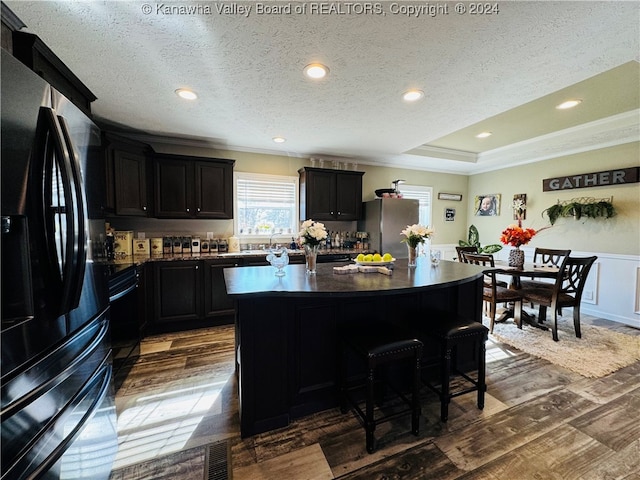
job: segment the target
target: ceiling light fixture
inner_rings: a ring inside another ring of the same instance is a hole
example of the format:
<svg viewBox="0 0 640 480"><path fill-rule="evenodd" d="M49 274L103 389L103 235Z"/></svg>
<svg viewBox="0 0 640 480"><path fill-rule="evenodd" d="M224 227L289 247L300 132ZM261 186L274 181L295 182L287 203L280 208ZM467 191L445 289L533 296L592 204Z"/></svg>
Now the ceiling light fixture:
<svg viewBox="0 0 640 480"><path fill-rule="evenodd" d="M272 138L273 142L278 143L283 143L287 140L283 137L277 136Z"/></svg>
<svg viewBox="0 0 640 480"><path fill-rule="evenodd" d="M303 71L306 76L312 79L321 79L328 75L329 71L328 67L318 63L314 63L306 66Z"/></svg>
<svg viewBox="0 0 640 480"><path fill-rule="evenodd" d="M414 102L419 100L423 98L424 96L424 92L420 90L414 89L413 89L406 91L403 95L403 100L407 101L408 102Z"/></svg>
<svg viewBox="0 0 640 480"><path fill-rule="evenodd" d="M557 109L569 109L574 107L578 105L582 102L582 100L576 99L572 100L569 100L564 102L560 104L555 107Z"/></svg>
<svg viewBox="0 0 640 480"><path fill-rule="evenodd" d="M486 132L482 132L476 135L476 138L481 138L479 139L486 138L492 135L492 132L484 131Z"/></svg>
<svg viewBox="0 0 640 480"><path fill-rule="evenodd" d="M174 91L180 97L187 100L194 100L198 98L196 93L193 91L185 88L181 88Z"/></svg>

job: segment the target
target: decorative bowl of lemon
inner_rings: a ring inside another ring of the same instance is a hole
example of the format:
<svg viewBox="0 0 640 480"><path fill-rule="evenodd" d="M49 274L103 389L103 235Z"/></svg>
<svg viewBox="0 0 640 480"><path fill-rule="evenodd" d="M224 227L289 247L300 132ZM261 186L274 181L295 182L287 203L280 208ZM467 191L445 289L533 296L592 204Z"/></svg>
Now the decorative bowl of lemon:
<svg viewBox="0 0 640 480"><path fill-rule="evenodd" d="M382 255L376 253L374 254L359 254L354 260L355 264L362 265L378 266L387 265L393 263L396 259L392 257L391 253L386 253Z"/></svg>

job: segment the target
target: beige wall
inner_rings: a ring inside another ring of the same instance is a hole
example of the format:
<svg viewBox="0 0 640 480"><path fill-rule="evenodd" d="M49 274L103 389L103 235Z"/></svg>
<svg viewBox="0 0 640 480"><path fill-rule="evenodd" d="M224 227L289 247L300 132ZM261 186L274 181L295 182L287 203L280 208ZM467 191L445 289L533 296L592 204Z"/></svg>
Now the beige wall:
<svg viewBox="0 0 640 480"><path fill-rule="evenodd" d="M371 166L360 163L357 170L366 172L363 178L363 201L375 198L374 191L379 188L389 188L394 179L405 179L408 183L433 187L433 226L437 232L432 242L436 244L457 244L459 239L466 239L469 225L473 224L478 227L481 244L499 243L500 231L513 222L510 205L514 194L527 193L528 210L524 225L538 229L549 225L548 218L541 215L543 210L557 202L585 196L600 198L613 196L613 203L619 215L611 219L586 219L578 221L562 218L553 227L538 234L529 245L553 248L570 248L577 251L604 252L618 254L640 254L640 183L618 186L589 188L551 192L542 192L542 179L640 165L640 143L632 143L604 149L556 158L541 162L470 176ZM302 158L159 144L153 146L158 152L208 156L236 159L235 171L295 175L300 167L309 165L309 161ZM502 206L500 215L495 217L478 217L474 215L474 197L479 194L502 194ZM207 228L230 234L232 221L209 221ZM461 193L464 197L460 202L438 200L438 193ZM444 208L456 208L456 217L454 222L444 222ZM190 224L188 228L197 229L197 225Z"/></svg>
<svg viewBox="0 0 640 480"><path fill-rule="evenodd" d="M510 207L514 194L527 193L527 213L524 226L538 229L549 225L548 217L542 217L543 210L559 201L563 201L578 197L612 198L618 216L610 219L582 219L578 221L567 218L560 218L553 227L538 234L530 243L530 247L569 248L577 251L640 255L640 183L605 187L586 188L553 192L542 192L542 179L601 171L640 165L640 143L631 143L599 150L556 158L541 162L470 176L467 200L467 225L474 224L479 228L481 244L498 243L501 230L513 222L513 215ZM495 217L474 217L473 200L476 195L497 193L502 195L502 207L500 215Z"/></svg>

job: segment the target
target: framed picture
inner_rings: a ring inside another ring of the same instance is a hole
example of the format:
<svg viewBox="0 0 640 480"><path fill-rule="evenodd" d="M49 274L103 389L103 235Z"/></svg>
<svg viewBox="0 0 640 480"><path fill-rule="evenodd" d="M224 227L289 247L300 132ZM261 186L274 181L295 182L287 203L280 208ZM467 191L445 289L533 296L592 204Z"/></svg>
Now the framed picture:
<svg viewBox="0 0 640 480"><path fill-rule="evenodd" d="M460 194L446 193L439 193L438 195L438 199L443 200L461 201L462 199L462 195Z"/></svg>
<svg viewBox="0 0 640 480"><path fill-rule="evenodd" d="M514 194L513 199L513 207L514 205L513 217L514 221L519 219L518 214L522 220L526 219L526 210L527 194ZM518 212L515 208L516 204L522 205L521 206Z"/></svg>
<svg viewBox="0 0 640 480"><path fill-rule="evenodd" d="M444 220L447 222L455 221L456 209L452 208L445 208L444 213Z"/></svg>
<svg viewBox="0 0 640 480"><path fill-rule="evenodd" d="M496 216L500 214L501 194L485 194L476 196L474 201L475 215L478 216Z"/></svg>

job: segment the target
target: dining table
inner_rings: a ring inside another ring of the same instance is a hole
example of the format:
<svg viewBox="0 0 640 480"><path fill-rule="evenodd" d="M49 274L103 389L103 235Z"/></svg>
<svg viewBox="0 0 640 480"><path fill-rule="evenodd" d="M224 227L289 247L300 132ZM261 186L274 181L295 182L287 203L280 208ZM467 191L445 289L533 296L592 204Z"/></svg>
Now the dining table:
<svg viewBox="0 0 640 480"><path fill-rule="evenodd" d="M559 267L551 265L538 264L534 263L526 263L521 267L510 266L506 261L496 260L494 266L485 271L492 271L497 273L511 276L511 281L508 287L516 290L521 289L521 278L526 277L534 279L555 279L559 271ZM535 316L523 310L521 320L531 326L545 330L549 330L544 324L536 320ZM504 322L510 318L514 318L514 309L512 305L509 305L496 320L496 322Z"/></svg>

